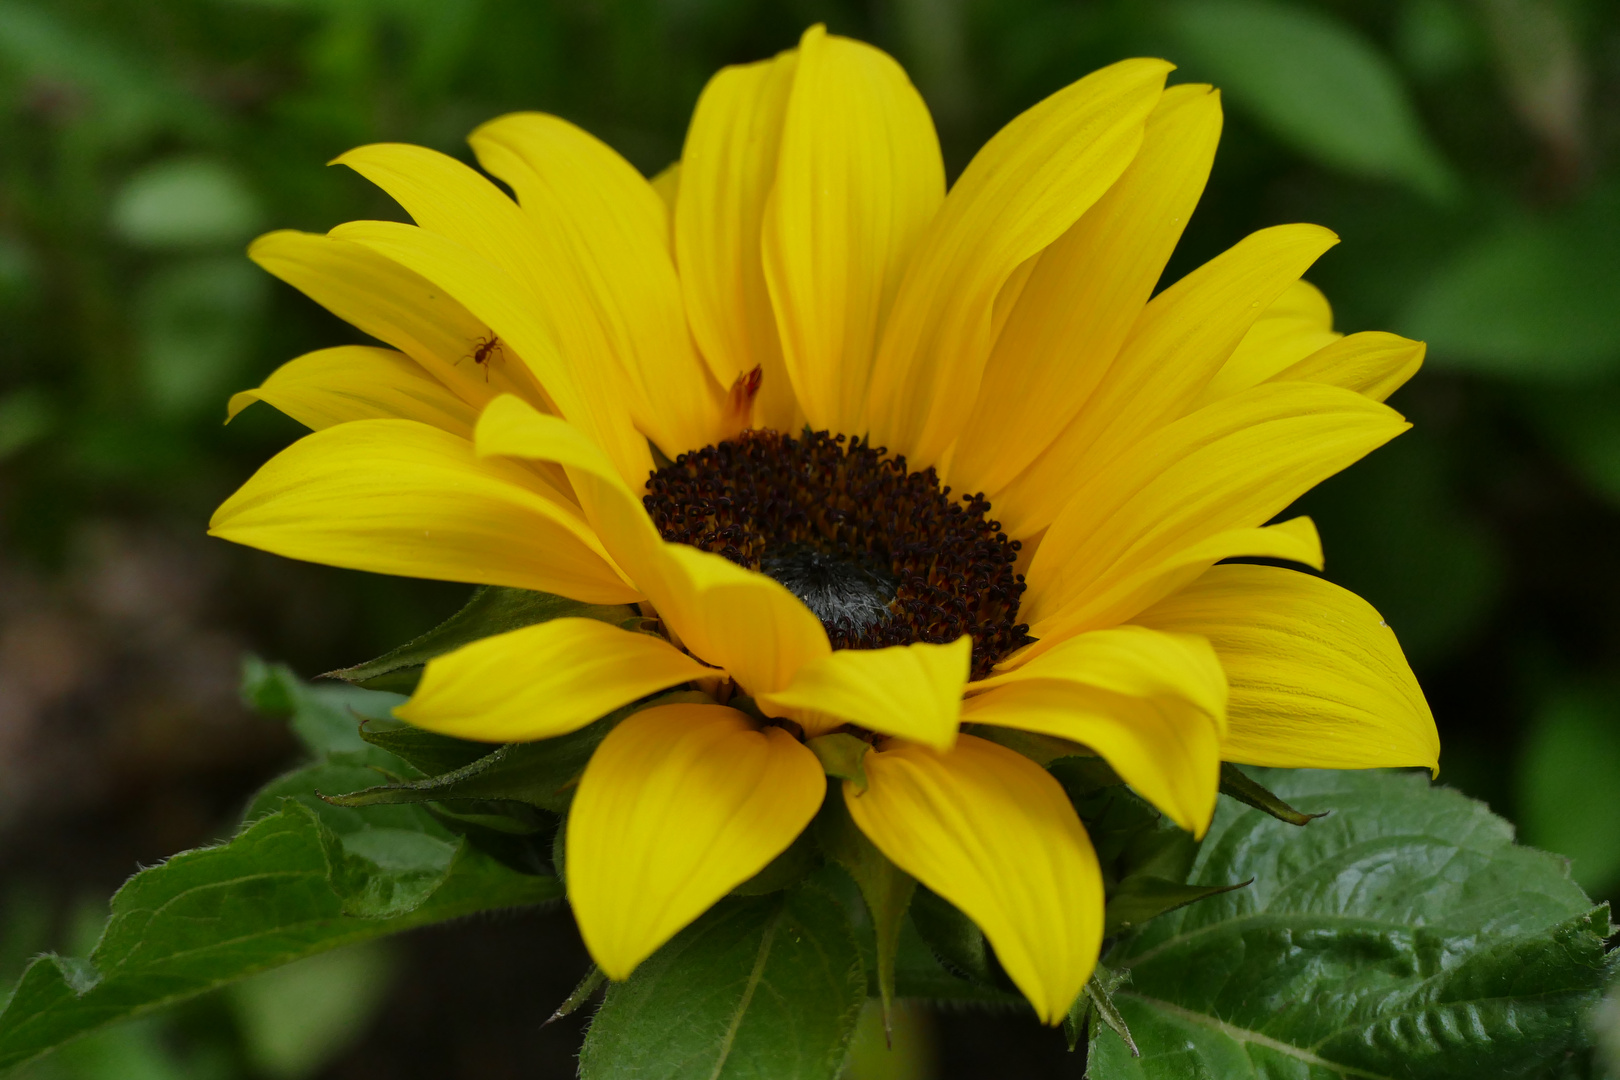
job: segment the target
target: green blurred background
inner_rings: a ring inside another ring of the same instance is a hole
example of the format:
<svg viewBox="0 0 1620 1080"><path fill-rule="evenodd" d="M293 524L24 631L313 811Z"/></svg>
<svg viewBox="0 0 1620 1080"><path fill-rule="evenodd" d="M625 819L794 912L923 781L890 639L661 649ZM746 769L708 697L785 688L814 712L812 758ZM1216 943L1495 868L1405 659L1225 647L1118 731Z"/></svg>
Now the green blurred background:
<svg viewBox="0 0 1620 1080"><path fill-rule="evenodd" d="M311 229L399 212L353 174L322 163L358 143L403 139L468 157L461 138L479 121L516 108L550 110L590 128L650 174L677 157L690 108L713 69L787 48L812 21L884 46L905 64L932 107L953 175L997 126L1057 87L1125 55L1162 55L1224 90L1228 123L1209 189L1166 278L1177 276L1255 228L1299 219L1333 227L1345 240L1309 275L1333 300L1339 330L1389 329L1430 342L1427 369L1393 400L1417 428L1303 501L1325 535L1329 577L1369 597L1397 630L1430 697L1444 737L1443 778L1515 820L1524 840L1570 856L1575 877L1598 898L1620 897L1620 134L1620 5L1610 0L875 0L871 4L741 0L0 0L0 980L41 948L87 952L112 889L136 867L227 833L250 790L293 759L285 732L241 707L234 687L244 651L287 661L307 676L376 654L448 614L467 591L294 564L204 538L209 510L300 428L262 405L223 428L224 399L295 355L357 334L246 262L244 242L271 226ZM565 913L475 922L313 960L84 1042L25 1072L35 1078L569 1077L579 1024L539 1025L586 967ZM859 1076L1080 1076L1060 1037L1014 1015L962 1020L914 1013L892 1056L866 1045L852 1069Z"/></svg>

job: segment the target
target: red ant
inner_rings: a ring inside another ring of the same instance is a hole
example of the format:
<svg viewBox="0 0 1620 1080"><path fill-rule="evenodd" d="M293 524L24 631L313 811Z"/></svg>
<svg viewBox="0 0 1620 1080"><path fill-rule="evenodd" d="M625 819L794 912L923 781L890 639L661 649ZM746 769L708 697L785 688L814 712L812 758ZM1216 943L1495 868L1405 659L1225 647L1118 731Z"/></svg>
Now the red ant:
<svg viewBox="0 0 1620 1080"><path fill-rule="evenodd" d="M476 346L474 352L469 356L461 359L470 359L484 370L486 384L489 380L489 362L493 353L501 347L498 335L491 334L486 338L482 336L476 339Z"/></svg>

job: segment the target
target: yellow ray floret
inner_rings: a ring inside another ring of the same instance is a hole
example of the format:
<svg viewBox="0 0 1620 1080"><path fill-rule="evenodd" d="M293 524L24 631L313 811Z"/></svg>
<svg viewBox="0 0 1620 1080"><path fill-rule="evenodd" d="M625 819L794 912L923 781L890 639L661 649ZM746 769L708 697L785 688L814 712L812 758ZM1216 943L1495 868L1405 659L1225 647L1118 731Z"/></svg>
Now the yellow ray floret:
<svg viewBox="0 0 1620 1080"><path fill-rule="evenodd" d="M1093 971L1102 935L1103 886L1096 856L1070 802L1055 779L1028 759L986 740L964 735L948 754L895 740L866 757L867 790L860 793L847 781L844 791L849 811L859 828L897 865L960 908L984 931L1004 969L1046 1023L1059 1022Z"/></svg>
<svg viewBox="0 0 1620 1080"><path fill-rule="evenodd" d="M648 694L697 679L723 674L698 663L659 637L618 628L589 618L562 618L485 638L429 661L410 701L394 710L395 716L418 727L462 738L494 742L530 741L565 734Z"/></svg>
<svg viewBox="0 0 1620 1080"><path fill-rule="evenodd" d="M780 728L761 728L740 711L718 706L668 704L640 711L613 730L595 753L583 775L567 821L567 884L569 898L587 947L609 978L625 979L643 959L738 884L751 877L791 844L820 807L827 784L816 756Z"/></svg>
<svg viewBox="0 0 1620 1080"><path fill-rule="evenodd" d="M1231 565L1214 567L1190 587L1141 614L1136 621L1154 628L1201 635L1210 641L1230 682L1229 724L1221 752L1227 760L1279 767L1348 768L1422 766L1438 771L1439 742L1432 714L1391 629L1370 604L1346 590L1309 575L1274 567Z"/></svg>

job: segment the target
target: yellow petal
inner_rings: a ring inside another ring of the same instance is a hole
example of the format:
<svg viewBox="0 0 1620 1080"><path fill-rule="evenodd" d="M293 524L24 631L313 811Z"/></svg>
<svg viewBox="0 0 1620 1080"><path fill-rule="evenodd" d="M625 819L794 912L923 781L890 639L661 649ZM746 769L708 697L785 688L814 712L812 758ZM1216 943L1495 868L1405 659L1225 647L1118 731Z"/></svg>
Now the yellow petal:
<svg viewBox="0 0 1620 1080"><path fill-rule="evenodd" d="M1001 672L969 684L968 691L974 694L1034 679L1050 678L1073 682L1114 693L1143 697L1172 695L1180 697L1224 727L1227 695L1226 681L1214 652L1204 640L1191 633L1159 633L1140 626L1124 626L1077 635L1055 644L1054 648L1014 672Z"/></svg>
<svg viewBox="0 0 1620 1080"><path fill-rule="evenodd" d="M1343 337L1332 330L1331 309L1325 297L1315 286L1300 279L1289 287L1254 324L1206 387L1193 407L1198 407L1269 379Z"/></svg>
<svg viewBox="0 0 1620 1080"><path fill-rule="evenodd" d="M763 219L763 258L787 369L807 421L814 429L858 432L877 335L911 251L945 196L944 167L928 109L900 66L882 51L844 37L828 36L820 25L807 29L800 42L797 68L785 115L776 178Z"/></svg>
<svg viewBox="0 0 1620 1080"><path fill-rule="evenodd" d="M1087 602L1065 614L1044 619L1033 627L1039 639L1002 661L997 668L1010 670L1040 655L1054 645L1086 630L1116 625L1191 583L1210 567L1224 559L1256 557L1301 563L1319 570L1324 566L1320 539L1313 522L1304 516L1261 528L1234 529L1220 532L1189 546L1176 549L1119 577Z"/></svg>
<svg viewBox="0 0 1620 1080"><path fill-rule="evenodd" d="M645 438L635 427L624 404L621 378L595 365L569 358L545 310L535 303L533 293L493 263L454 241L423 229L393 222L352 222L334 228L333 235L356 242L416 272L461 301L495 332L502 342L513 346L561 415L586 432L601 447L626 481L641 485L652 470L652 457Z"/></svg>
<svg viewBox="0 0 1620 1080"><path fill-rule="evenodd" d="M540 405L545 397L523 363L503 347L484 366L473 362L480 342L487 342L492 333L487 325L427 279L361 245L330 236L283 230L261 236L251 244L248 254L262 268L301 291L340 318L407 354L476 409L500 393L514 393Z"/></svg>
<svg viewBox="0 0 1620 1080"><path fill-rule="evenodd" d="M868 789L860 794L846 781L845 799L855 823L891 861L963 911L982 929L1007 973L1047 1024L1059 1023L1094 969L1102 936L1104 901L1102 880L1095 853L1068 798L1052 776L1024 756L982 739L964 734L947 754L895 739L864 758Z"/></svg>
<svg viewBox="0 0 1620 1080"><path fill-rule="evenodd" d="M544 363L553 369L562 367L590 410L592 433L616 461L636 456L634 443L646 441L629 422L636 410L639 387L628 372L626 361L614 351L581 278L578 262L489 180L452 157L426 148L403 144L373 144L343 154L335 161L353 168L392 196L426 232L448 240L463 251L457 262L469 255L500 272L496 277L512 283L506 288L532 311L532 318L548 330L557 359L531 357L522 342L513 339L529 364ZM476 313L485 296L469 296L419 265L406 264L445 288ZM539 380L560 406L554 370ZM333 234L362 238L339 229ZM618 440L629 440L632 445L618 447Z"/></svg>
<svg viewBox="0 0 1620 1080"><path fill-rule="evenodd" d="M1274 382L1297 381L1318 382L1341 387L1359 393L1376 401L1384 401L1414 375L1421 366L1426 350L1425 344L1385 332L1368 331L1351 335L1324 347L1270 378Z"/></svg>
<svg viewBox="0 0 1620 1080"><path fill-rule="evenodd" d="M407 420L358 420L308 435L274 457L214 512L210 534L284 556L379 573L541 590L592 603L625 603L641 599L612 564L587 524L536 474L516 463L478 461L470 442L435 428Z"/></svg>
<svg viewBox="0 0 1620 1080"><path fill-rule="evenodd" d="M1061 237L1037 257L995 343L973 411L952 459L951 482L969 491L988 491L1000 512L996 493L1033 460L1077 413L1108 368L1160 276L1204 188L1223 122L1218 93L1195 83L1167 88L1146 123L1141 149L1119 180ZM1011 281L996 304L1006 303Z"/></svg>
<svg viewBox="0 0 1620 1080"><path fill-rule="evenodd" d="M1082 634L1062 642L1015 670L974 685L984 689L963 703L963 721L1011 727L1064 738L1087 745L1105 759L1134 789L1182 827L1201 837L1210 822L1218 794L1221 741L1227 706L1227 680L1213 649L1205 639L1188 634L1159 633L1135 625Z"/></svg>
<svg viewBox="0 0 1620 1080"><path fill-rule="evenodd" d="M788 687L802 667L828 655L831 648L824 629L815 615L784 586L763 574L750 571L716 555L681 544L666 544L663 549L669 576L646 588L660 612L694 654L730 671L747 692L758 696Z"/></svg>
<svg viewBox="0 0 1620 1080"><path fill-rule="evenodd" d="M585 769L567 819L567 888L573 912L591 956L611 979L625 980L642 960L741 882L754 875L791 844L819 809L826 791L826 779L815 755L777 726L760 730L745 714L725 707L689 704L653 707L634 714L610 732Z"/></svg>
<svg viewBox="0 0 1620 1080"><path fill-rule="evenodd" d="M635 494L618 477L604 457L581 433L558 418L540 414L516 398L502 398L491 404L481 416L475 435L479 453L553 462L564 466L589 520L613 558L648 597L684 647L711 664L727 669L752 695L785 689L800 667L831 652L825 631L813 613L780 583L709 553L662 540Z"/></svg>
<svg viewBox="0 0 1620 1080"><path fill-rule="evenodd" d="M1409 427L1393 410L1341 389L1302 382L1258 386L1213 404L1162 429L1116 459L1111 467L1088 476L1047 532L1031 564L1021 616L1029 621L1036 637L1046 637L1037 623L1095 608L1095 602L1121 579L1225 531L1258 527L1306 491Z"/></svg>
<svg viewBox="0 0 1620 1080"><path fill-rule="evenodd" d="M916 643L879 649L842 649L800 667L785 690L757 696L761 707L768 715L792 717L813 735L847 723L947 750L955 743L963 689L971 666L972 638L964 636L949 644Z"/></svg>
<svg viewBox="0 0 1620 1080"><path fill-rule="evenodd" d="M1225 564L1211 568L1191 586L1140 614L1138 622L1164 630L1204 635L1214 647L1230 683L1229 724L1221 755L1231 761L1282 767L1353 768L1421 765L1437 771L1440 745L1432 714L1392 631L1369 603L1320 578L1276 567Z"/></svg>
<svg viewBox="0 0 1620 1080"><path fill-rule="evenodd" d="M610 353L625 368L633 394L630 403L638 428L671 456L717 442L724 391L697 354L687 328L680 287L668 243L668 216L656 191L628 162L601 141L562 119L539 112L507 115L478 127L469 140L483 167L511 186L533 225L553 273L570 277L571 293L585 301L572 317L595 321Z"/></svg>
<svg viewBox="0 0 1620 1080"><path fill-rule="evenodd" d="M1101 474L1115 457L1155 430L1185 414L1263 311L1338 238L1315 225L1286 225L1258 231L1157 295L1141 312L1118 356L1076 417L1024 472L995 497L995 511L1009 535L1023 536L1053 522L1074 488L1073 477Z"/></svg>
<svg viewBox="0 0 1620 1080"><path fill-rule="evenodd" d="M411 700L393 710L395 716L420 728L460 738L502 743L544 739L574 731L618 708L647 695L695 679L718 674L655 636L621 629L592 618L561 618L484 638L429 661Z"/></svg>
<svg viewBox="0 0 1620 1080"><path fill-rule="evenodd" d="M309 353L283 364L256 389L239 392L229 400L227 422L254 401L264 401L313 430L357 419L394 418L417 420L470 440L476 415L473 408L411 358L392 350L362 346L339 346Z"/></svg>
<svg viewBox="0 0 1620 1080"><path fill-rule="evenodd" d="M680 196L674 215L675 252L691 331L719 384L728 388L742 375L759 366L764 374L753 413L756 425L788 432L798 431L803 422L784 363L761 255L762 220L774 177L785 111L797 61L796 50L767 61L724 68L710 79L696 106L682 151Z"/></svg>
<svg viewBox="0 0 1620 1080"><path fill-rule="evenodd" d="M1171 64L1141 59L1118 62L1070 85L1018 116L980 150L955 185L918 246L900 286L873 369L869 418L873 440L924 465L937 463L968 419L990 349L997 292L1020 265L1056 240L1114 183L1138 151L1145 121L1160 97Z"/></svg>

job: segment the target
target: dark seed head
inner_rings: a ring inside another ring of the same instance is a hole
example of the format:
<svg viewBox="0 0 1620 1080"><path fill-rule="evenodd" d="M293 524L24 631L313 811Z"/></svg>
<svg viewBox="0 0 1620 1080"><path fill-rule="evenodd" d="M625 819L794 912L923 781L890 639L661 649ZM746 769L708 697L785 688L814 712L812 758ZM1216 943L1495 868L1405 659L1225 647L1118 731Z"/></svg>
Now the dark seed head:
<svg viewBox="0 0 1620 1080"><path fill-rule="evenodd" d="M1029 641L1027 625L1014 622L1025 583L1013 572L1019 546L986 517L991 506L980 494L951 499L932 469L908 472L904 458L844 436L806 432L798 439L769 430L749 430L732 440L685 454L652 474L644 502L664 538L707 550L773 577L794 592L820 618L835 648L874 648L920 641L944 644L968 633L973 639L972 677L983 678L997 661Z"/></svg>

